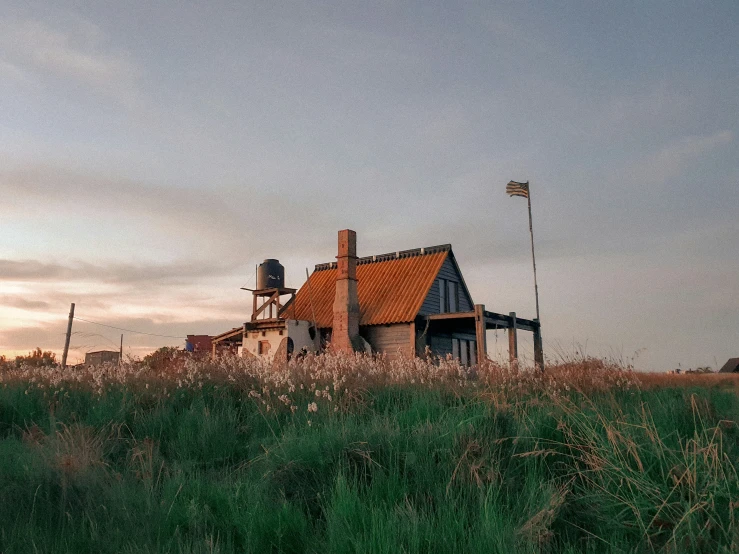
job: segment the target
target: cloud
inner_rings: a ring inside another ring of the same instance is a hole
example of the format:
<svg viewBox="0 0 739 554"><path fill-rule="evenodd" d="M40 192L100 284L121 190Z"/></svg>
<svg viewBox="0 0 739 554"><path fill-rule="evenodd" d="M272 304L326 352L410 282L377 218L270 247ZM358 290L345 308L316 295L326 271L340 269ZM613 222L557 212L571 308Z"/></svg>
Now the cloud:
<svg viewBox="0 0 739 554"><path fill-rule="evenodd" d="M265 253L276 252L304 252L315 244L317 239L339 228L336 222L345 212L327 209L327 200L316 194L301 193L298 189L291 193L277 193L254 187L176 187L142 182L112 175L54 165L34 163L0 169L0 191L4 199L0 213L19 214L26 220L31 207L35 213L45 213L44 209L58 211L63 205L69 217L103 214L116 218L117 229L133 228L146 237L141 228L157 228L158 233L145 239L151 241L160 236L171 242L175 236L180 245L189 243L192 258L209 259L252 260L249 251Z"/></svg>
<svg viewBox="0 0 739 554"><path fill-rule="evenodd" d="M0 297L0 305L32 311L35 310L46 310L51 306L48 302L37 300L30 300L18 296L4 295ZM2 268L2 262L0 262L0 268Z"/></svg>
<svg viewBox="0 0 739 554"><path fill-rule="evenodd" d="M0 78L19 82L23 82L27 81L28 77L24 71L16 65L1 59L0 60Z"/></svg>
<svg viewBox="0 0 739 554"><path fill-rule="evenodd" d="M132 102L137 95L137 82L140 71L124 52L109 52L104 50L105 36L97 26L81 20L63 32L44 22L35 20L0 20L0 45L8 59L0 60L0 69L12 68L17 75L23 75L23 68L41 75L48 74L58 77L70 79L91 87L100 92L126 102Z"/></svg>
<svg viewBox="0 0 739 554"><path fill-rule="evenodd" d="M676 177L680 176L690 163L718 147L731 143L733 139L733 132L725 130L711 135L699 136L687 136L670 142L654 153L648 156L634 166L631 173L631 180L635 182L646 182L658 184L663 184Z"/></svg>
<svg viewBox="0 0 739 554"><path fill-rule="evenodd" d="M94 281L112 284L137 284L158 282L164 284L187 283L197 278L219 276L228 273L240 265L240 262L228 264L215 264L198 261L182 261L173 263L156 265L148 264L129 264L115 263L100 265L81 262L64 264L34 260L20 260L0 259L0 281L45 281L62 280L66 282L75 281Z"/></svg>

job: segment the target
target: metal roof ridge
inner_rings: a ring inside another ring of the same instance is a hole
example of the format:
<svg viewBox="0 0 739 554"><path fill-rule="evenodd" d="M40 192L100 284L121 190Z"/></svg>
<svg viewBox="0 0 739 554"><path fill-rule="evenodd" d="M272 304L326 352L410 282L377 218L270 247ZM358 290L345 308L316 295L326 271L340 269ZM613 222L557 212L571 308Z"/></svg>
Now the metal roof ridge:
<svg viewBox="0 0 739 554"><path fill-rule="evenodd" d="M445 244L387 253L362 257L357 259L357 265L361 265L419 256L435 254L441 252L450 252L452 247L449 243ZM314 270L317 271L336 269L338 262L325 262L327 263L316 264Z"/></svg>

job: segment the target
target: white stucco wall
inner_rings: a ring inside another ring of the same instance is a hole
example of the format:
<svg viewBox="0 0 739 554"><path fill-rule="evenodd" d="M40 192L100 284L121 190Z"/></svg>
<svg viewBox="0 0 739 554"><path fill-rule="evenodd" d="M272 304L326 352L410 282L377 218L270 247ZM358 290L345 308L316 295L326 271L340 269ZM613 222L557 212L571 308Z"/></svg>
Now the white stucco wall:
<svg viewBox="0 0 739 554"><path fill-rule="evenodd" d="M311 322L299 320L285 320L285 328L248 331L243 342L243 348L242 355L262 356L270 360L274 358L284 340L290 338L293 342L293 355L298 354L303 348L307 352L317 352L318 338L311 340L310 333ZM265 347L268 343L269 347L268 353L264 353ZM261 353L259 346L261 342L263 346Z"/></svg>

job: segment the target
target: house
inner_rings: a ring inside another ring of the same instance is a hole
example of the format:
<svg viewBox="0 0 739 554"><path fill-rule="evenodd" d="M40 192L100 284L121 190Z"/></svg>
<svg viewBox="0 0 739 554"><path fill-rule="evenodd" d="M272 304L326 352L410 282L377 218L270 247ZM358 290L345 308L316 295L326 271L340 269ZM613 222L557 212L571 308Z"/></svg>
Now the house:
<svg viewBox="0 0 739 554"><path fill-rule="evenodd" d="M719 373L732 373L739 372L739 358L730 358L719 371Z"/></svg>
<svg viewBox="0 0 739 554"><path fill-rule="evenodd" d="M104 350L102 351L89 352L85 354L85 359L84 366L92 365L96 366L105 363L110 363L117 364L120 360L120 351L112 351Z"/></svg>
<svg viewBox="0 0 739 554"><path fill-rule="evenodd" d="M362 351L383 353L391 360L401 356L424 355L427 351L436 356L451 355L465 365L473 365L486 357L486 329L508 329L511 361L517 358L517 329L534 332L537 363L542 364L540 322L518 318L514 313L506 315L486 311L484 305L474 303L451 247L447 244L357 258L356 232L342 229L339 233L337 261L317 265L307 281L299 290L283 288L284 272L279 264L265 270L278 278L268 287L258 275L252 320L244 325L242 340L244 355L289 356L298 351L319 351L328 347L336 351ZM289 294L291 298L283 304L279 299ZM259 307L259 298L268 299ZM277 260L266 260L262 266Z"/></svg>
<svg viewBox="0 0 739 554"><path fill-rule="evenodd" d="M374 352L384 352L389 358L423 354L427 345L434 354L444 355L449 354L474 364L477 356L475 328L473 320L451 325L441 320L430 320L429 315L474 312L474 304L449 244L353 259L349 275L343 279L345 283L353 283L355 289L340 298L338 289L341 285L341 252L338 261L317 265L308 282L298 291L294 301L283 311L284 316L293 319L314 321L320 333L322 344L335 343L334 320L344 310L355 311L356 325L351 334L362 338ZM355 238L351 235L351 243L355 246Z"/></svg>

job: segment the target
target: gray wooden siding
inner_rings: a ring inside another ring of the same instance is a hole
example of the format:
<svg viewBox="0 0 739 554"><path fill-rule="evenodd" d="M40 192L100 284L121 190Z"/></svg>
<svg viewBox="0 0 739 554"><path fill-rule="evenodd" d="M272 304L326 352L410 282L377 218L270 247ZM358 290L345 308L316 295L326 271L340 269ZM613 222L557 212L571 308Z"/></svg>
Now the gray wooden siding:
<svg viewBox="0 0 739 554"><path fill-rule="evenodd" d="M473 311L474 307L465 293L462 285L460 276L449 258L447 258L441 268L419 312L419 315L428 315L440 313L439 279L446 279L458 283L459 295L459 303L458 312L465 312ZM450 353L451 351L451 341L450 343Z"/></svg>
<svg viewBox="0 0 739 554"><path fill-rule="evenodd" d="M360 335L367 340L375 352L386 353L389 359L396 359L399 355L399 351L402 351L406 356L410 354L411 344L411 335L410 324L394 324L390 325L377 325L367 326L360 328Z"/></svg>
<svg viewBox="0 0 739 554"><path fill-rule="evenodd" d="M431 355L435 356L444 357L448 355L452 355L452 338L456 338L471 341L475 341L477 337L473 334L461 333L446 333L444 334L431 334L428 338L429 347L431 351Z"/></svg>
<svg viewBox="0 0 739 554"><path fill-rule="evenodd" d="M452 354L452 341L450 335L442 336L444 335L431 335L429 338L429 345L432 355L435 356L444 357Z"/></svg>

